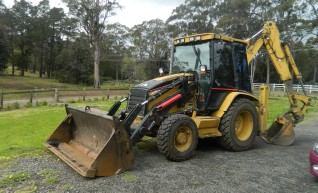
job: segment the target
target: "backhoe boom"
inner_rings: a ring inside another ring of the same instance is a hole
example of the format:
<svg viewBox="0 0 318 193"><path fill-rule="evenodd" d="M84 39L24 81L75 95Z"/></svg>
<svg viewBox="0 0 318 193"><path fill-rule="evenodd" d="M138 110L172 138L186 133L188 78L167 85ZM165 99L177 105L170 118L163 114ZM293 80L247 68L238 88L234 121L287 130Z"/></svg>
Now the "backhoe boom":
<svg viewBox="0 0 318 193"><path fill-rule="evenodd" d="M277 131L286 130L293 130L293 126L297 123L301 122L307 109L308 105L310 105L311 98L307 96L302 81L302 77L293 58L289 48L287 44L281 42L279 30L274 22L270 21L270 22L265 23L263 29L256 34L250 39L247 40L248 44L247 51L247 59L249 64L251 61L261 47L264 47L270 59L281 79L285 85L285 90L290 103L290 107L288 111L277 117L277 118L271 127L266 128L267 116L264 116L264 113L268 113L267 111L261 112L260 118L261 124L260 130L267 142L279 144L284 145L288 145L293 142L294 138L290 131L285 132L289 135L289 139L281 143L276 141L277 137ZM293 88L292 74L289 68L291 68L295 77L299 80L302 85L304 95L294 93ZM268 97L268 92L264 93L267 88L262 88L260 96L261 96L260 100L262 104L262 109L267 109ZM261 38L257 39L254 44L251 44L251 39L255 38L259 34L261 34ZM301 106L296 102L301 101ZM281 131L281 136L285 133Z"/></svg>

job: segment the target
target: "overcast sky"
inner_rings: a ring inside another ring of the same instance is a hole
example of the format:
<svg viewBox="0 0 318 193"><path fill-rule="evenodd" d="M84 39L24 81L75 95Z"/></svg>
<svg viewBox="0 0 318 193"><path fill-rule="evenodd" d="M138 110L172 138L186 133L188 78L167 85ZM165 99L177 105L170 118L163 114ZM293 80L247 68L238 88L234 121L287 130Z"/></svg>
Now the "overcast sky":
<svg viewBox="0 0 318 193"><path fill-rule="evenodd" d="M132 27L137 24L141 24L143 21L147 21L158 18L164 21L171 15L173 9L185 1L186 0L117 0L123 6L123 10L117 10L117 16L112 16L109 20L110 23L118 22L127 26ZM50 0L50 4L51 8L54 7L67 7L59 0ZM14 0L3 0L3 2L7 7L11 7L14 3ZM31 2L33 6L38 4L42 0L30 0L27 2Z"/></svg>

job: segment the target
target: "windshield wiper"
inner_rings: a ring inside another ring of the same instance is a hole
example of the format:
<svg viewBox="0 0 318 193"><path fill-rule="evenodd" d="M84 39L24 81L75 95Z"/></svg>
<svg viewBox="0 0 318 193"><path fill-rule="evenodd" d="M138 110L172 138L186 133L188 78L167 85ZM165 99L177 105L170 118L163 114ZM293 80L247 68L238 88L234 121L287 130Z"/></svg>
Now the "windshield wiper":
<svg viewBox="0 0 318 193"><path fill-rule="evenodd" d="M195 70L199 69L198 68L199 62L201 66L202 64L200 58L200 56L201 52L199 48L196 49L195 45L192 45L194 51L197 58L196 59L194 71Z"/></svg>

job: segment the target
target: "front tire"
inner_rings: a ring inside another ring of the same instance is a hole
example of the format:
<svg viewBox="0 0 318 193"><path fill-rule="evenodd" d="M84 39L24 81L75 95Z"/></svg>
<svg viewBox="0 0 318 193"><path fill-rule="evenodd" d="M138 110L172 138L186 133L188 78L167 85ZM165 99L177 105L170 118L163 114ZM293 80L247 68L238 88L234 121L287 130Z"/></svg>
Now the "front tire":
<svg viewBox="0 0 318 193"><path fill-rule="evenodd" d="M222 134L222 136L219 141L222 147L231 151L243 151L247 150L251 148L255 139L257 133L258 123L258 114L255 106L250 100L243 98L239 98L234 101L229 108L222 117L219 129Z"/></svg>
<svg viewBox="0 0 318 193"><path fill-rule="evenodd" d="M158 131L157 140L157 145L159 150L168 160L175 161L183 161L188 159L193 156L198 143L198 133L196 125L193 120L189 117L185 115L181 114L175 114L166 118L162 123Z"/></svg>

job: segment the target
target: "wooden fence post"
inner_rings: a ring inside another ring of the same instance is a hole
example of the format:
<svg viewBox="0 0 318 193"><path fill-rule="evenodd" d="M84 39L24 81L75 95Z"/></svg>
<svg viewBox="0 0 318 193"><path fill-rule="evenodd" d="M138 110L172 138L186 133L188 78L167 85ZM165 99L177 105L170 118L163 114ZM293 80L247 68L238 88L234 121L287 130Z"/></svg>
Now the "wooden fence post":
<svg viewBox="0 0 318 193"><path fill-rule="evenodd" d="M109 96L110 94L110 89L108 87L107 92L107 100L111 97Z"/></svg>
<svg viewBox="0 0 318 193"><path fill-rule="evenodd" d="M55 102L59 102L59 92L58 88L55 88Z"/></svg>
<svg viewBox="0 0 318 193"><path fill-rule="evenodd" d="M2 91L0 94L0 110L4 109L3 108L3 105L4 95Z"/></svg>
<svg viewBox="0 0 318 193"><path fill-rule="evenodd" d="M33 101L33 93L34 92L30 91L30 101L31 105Z"/></svg>
<svg viewBox="0 0 318 193"><path fill-rule="evenodd" d="M82 98L84 102L86 99L86 88L83 88L83 98Z"/></svg>

